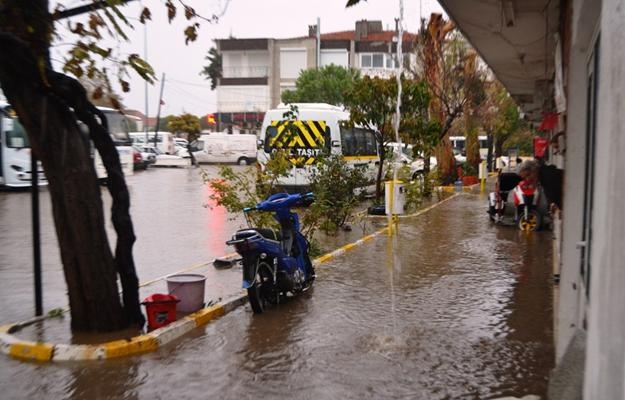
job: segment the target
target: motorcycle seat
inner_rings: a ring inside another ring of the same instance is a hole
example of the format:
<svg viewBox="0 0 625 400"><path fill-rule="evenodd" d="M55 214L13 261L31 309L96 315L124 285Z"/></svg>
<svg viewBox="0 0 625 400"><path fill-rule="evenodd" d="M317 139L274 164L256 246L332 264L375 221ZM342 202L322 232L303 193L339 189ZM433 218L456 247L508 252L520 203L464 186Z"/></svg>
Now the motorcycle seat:
<svg viewBox="0 0 625 400"><path fill-rule="evenodd" d="M235 239L240 239L244 237L249 237L251 232L258 232L262 236L267 239L275 241L281 241L282 239L281 235L279 232L272 229L264 228L250 228L246 229L240 230L235 233Z"/></svg>

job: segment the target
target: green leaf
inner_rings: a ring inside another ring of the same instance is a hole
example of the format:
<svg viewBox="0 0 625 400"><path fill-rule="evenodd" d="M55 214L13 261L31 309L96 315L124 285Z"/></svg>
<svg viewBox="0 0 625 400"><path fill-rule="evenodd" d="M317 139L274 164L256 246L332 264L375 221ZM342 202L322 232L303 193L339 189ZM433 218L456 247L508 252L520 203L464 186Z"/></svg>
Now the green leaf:
<svg viewBox="0 0 625 400"><path fill-rule="evenodd" d="M128 58L128 63L142 78L150 83L154 83L155 74L153 69L149 63L142 59L139 55L135 54L131 54Z"/></svg>

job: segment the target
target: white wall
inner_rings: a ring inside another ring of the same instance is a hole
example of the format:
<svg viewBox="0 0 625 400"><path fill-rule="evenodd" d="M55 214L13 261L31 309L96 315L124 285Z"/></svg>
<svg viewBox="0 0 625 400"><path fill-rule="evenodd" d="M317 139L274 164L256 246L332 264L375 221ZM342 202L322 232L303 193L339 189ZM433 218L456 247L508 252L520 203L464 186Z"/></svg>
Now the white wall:
<svg viewBox="0 0 625 400"><path fill-rule="evenodd" d="M561 274L559 288L559 309L556 316L558 329L555 333L556 345L556 362L560 361L576 329L584 329L584 322L587 318L588 300L585 293L584 282L580 273L581 263L581 251L577 244L582 240L585 188L584 176L586 165L587 87L589 57L592 51L593 33L598 25L598 13L591 8L599 8L592 0L574 0L573 5L573 16L572 39L569 62L568 81L566 143L564 193L562 216Z"/></svg>
<svg viewBox="0 0 625 400"><path fill-rule="evenodd" d="M597 152L596 175L594 195L594 213L591 287L584 395L584 399L625 399L625 207L623 203L625 196L625 157L625 54L622 47L625 42L625 6L622 0L603 0L601 24L601 45L597 140L596 145Z"/></svg>
<svg viewBox="0 0 625 400"><path fill-rule="evenodd" d="M241 112L245 111L254 112L263 112L270 108L270 99L269 86L253 86L249 85L239 86L220 85L217 91L217 112Z"/></svg>

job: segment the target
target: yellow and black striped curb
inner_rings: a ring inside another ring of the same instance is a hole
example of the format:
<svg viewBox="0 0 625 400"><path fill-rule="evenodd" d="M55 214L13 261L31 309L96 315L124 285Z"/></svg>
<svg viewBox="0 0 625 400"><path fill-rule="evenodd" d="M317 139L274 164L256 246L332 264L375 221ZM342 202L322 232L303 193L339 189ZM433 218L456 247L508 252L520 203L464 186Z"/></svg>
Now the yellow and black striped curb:
<svg viewBox="0 0 625 400"><path fill-rule="evenodd" d="M34 342L21 340L10 334L13 326L9 325L0 327L0 351L12 357L20 360L46 362L51 361L70 361L101 360L129 356L152 351L178 338L192 330L224 315L241 305L245 304L247 300L246 296L242 294L222 304L212 305L187 316L166 326L145 334L126 339L117 340L96 345L81 345L53 344L41 342Z"/></svg>
<svg viewBox="0 0 625 400"><path fill-rule="evenodd" d="M439 186L434 189L441 192L446 193L456 193L458 192L455 186ZM478 184L471 185L467 186L462 186L462 192L469 193L470 193L476 188L480 186L479 182Z"/></svg>
<svg viewBox="0 0 625 400"><path fill-rule="evenodd" d="M50 344L52 343L25 341L12 335L25 325L16 324L0 326L0 352L19 360L29 361L48 362L102 360L135 355L153 351L178 338L196 328L204 325L230 312L236 308L247 303L247 297L245 292L221 304L216 304L200 310L168 325L157 329L151 332L126 339L117 340L95 345ZM387 232L389 227L385 227L352 243L343 246L330 253L317 258L312 262L316 266L325 263L373 239L380 234ZM425 213L437 206L457 196L456 194L406 217L414 217Z"/></svg>

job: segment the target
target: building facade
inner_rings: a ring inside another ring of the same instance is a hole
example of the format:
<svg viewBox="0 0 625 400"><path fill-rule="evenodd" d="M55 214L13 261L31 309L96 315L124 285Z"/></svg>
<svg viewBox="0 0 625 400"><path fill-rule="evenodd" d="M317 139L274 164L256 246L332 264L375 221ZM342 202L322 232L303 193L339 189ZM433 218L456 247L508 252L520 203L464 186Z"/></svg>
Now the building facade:
<svg viewBox="0 0 625 400"><path fill-rule="evenodd" d="M354 30L348 31L317 34L315 26L310 26L308 36L282 39L261 38L249 39L224 39L216 40L217 48L222 57L222 77L217 84L217 112L216 117L219 130L235 125L250 133L255 133L260 126L265 111L279 105L283 91L295 89L295 83L301 71L333 64L358 69L364 74L372 76L391 77L394 70L394 60L392 53L396 51L396 42L397 32L393 30L383 30L381 21L364 21L356 21ZM413 50L416 34L404 33L402 48L406 54ZM407 54L407 62L415 65L414 54Z"/></svg>
<svg viewBox="0 0 625 400"><path fill-rule="evenodd" d="M556 348L556 367L550 379L549 399L625 400L625 247L622 242L625 235L625 207L620 203L625 195L625 181L620 174L625 168L625 49L625 3L621 0L505 0L490 2L475 0L440 0L443 7L514 97L529 119L537 124L546 118L557 116L557 124L549 135L551 144L549 162L563 172L562 203L557 211L553 242L555 256L553 268L554 276L554 337Z"/></svg>

